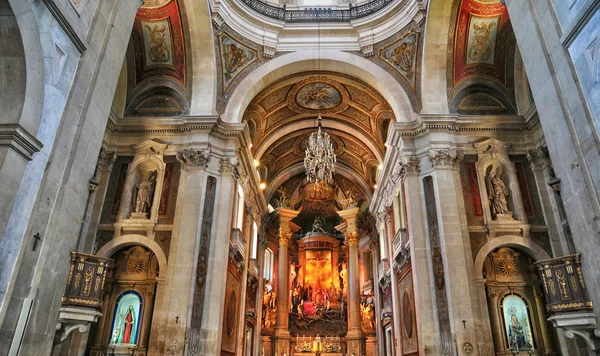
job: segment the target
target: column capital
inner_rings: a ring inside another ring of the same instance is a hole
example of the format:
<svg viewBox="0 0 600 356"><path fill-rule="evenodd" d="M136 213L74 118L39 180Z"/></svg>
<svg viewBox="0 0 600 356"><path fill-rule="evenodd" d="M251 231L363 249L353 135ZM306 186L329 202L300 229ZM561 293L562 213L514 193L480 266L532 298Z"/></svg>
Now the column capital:
<svg viewBox="0 0 600 356"><path fill-rule="evenodd" d="M285 233L281 233L279 237L279 242L280 246L283 245L289 245L292 239L292 233L290 232L283 232Z"/></svg>
<svg viewBox="0 0 600 356"><path fill-rule="evenodd" d="M547 148L543 147L539 147L537 148L528 150L526 154L528 160L533 171L534 170L543 170L547 168L552 169L552 164L548 155Z"/></svg>
<svg viewBox="0 0 600 356"><path fill-rule="evenodd" d="M456 168L464 156L463 150L449 149L445 149L439 150L429 149L429 157L432 162L432 167L437 168Z"/></svg>
<svg viewBox="0 0 600 356"><path fill-rule="evenodd" d="M406 174L408 176L417 176L420 172L420 158L419 158L415 156L411 156L407 158L405 158Z"/></svg>
<svg viewBox="0 0 600 356"><path fill-rule="evenodd" d="M357 232L346 233L346 241L349 247L350 246L358 246L358 243L360 239L360 234Z"/></svg>
<svg viewBox="0 0 600 356"><path fill-rule="evenodd" d="M207 167L211 157L211 149L207 148L206 150L186 149L180 152L178 152L176 156L178 161L182 164L182 169L204 169Z"/></svg>
<svg viewBox="0 0 600 356"><path fill-rule="evenodd" d="M240 176L239 162L236 156L232 157L224 156L219 161L219 172L223 175L230 175L234 176L237 180Z"/></svg>

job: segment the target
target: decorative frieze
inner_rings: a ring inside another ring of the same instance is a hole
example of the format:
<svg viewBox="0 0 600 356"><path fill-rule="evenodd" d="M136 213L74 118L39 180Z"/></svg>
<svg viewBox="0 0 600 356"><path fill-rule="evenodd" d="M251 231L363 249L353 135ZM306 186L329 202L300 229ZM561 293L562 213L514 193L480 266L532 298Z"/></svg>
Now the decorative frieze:
<svg viewBox="0 0 600 356"><path fill-rule="evenodd" d="M458 163L462 160L464 155L462 151L454 149L442 150L435 150L431 149L429 152L429 157L432 162L432 167L437 168L452 168L457 167Z"/></svg>
<svg viewBox="0 0 600 356"><path fill-rule="evenodd" d="M177 159L181 164L183 169L194 168L205 168L207 167L211 157L211 149L209 148L204 150L185 149L177 154Z"/></svg>

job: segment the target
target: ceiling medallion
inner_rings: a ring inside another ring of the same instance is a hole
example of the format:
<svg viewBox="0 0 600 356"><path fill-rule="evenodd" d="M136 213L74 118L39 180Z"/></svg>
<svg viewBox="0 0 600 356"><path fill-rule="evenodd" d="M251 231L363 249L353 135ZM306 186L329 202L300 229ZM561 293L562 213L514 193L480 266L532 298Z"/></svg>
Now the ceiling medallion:
<svg viewBox="0 0 600 356"><path fill-rule="evenodd" d="M320 114L318 117L318 130L310 135L305 153L304 164L308 182L316 185L325 184L333 185L333 175L335 172L336 157L331 139L329 135L321 130L322 126L321 121L322 119Z"/></svg>
<svg viewBox="0 0 600 356"><path fill-rule="evenodd" d="M314 82L316 83L311 83L304 86L298 91L295 98L298 105L306 109L319 110L324 110L331 109L337 106L341 103L341 95L339 91L331 85L323 82Z"/></svg>

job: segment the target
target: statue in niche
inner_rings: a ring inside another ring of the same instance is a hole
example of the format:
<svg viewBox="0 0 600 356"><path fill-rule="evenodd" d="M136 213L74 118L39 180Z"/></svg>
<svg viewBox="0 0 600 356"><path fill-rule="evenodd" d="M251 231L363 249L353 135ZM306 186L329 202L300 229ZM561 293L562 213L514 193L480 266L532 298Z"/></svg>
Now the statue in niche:
<svg viewBox="0 0 600 356"><path fill-rule="evenodd" d="M320 232L325 233L324 228L323 229L325 221L324 220L322 217L316 217L313 223L312 233L313 232Z"/></svg>
<svg viewBox="0 0 600 356"><path fill-rule="evenodd" d="M156 184L157 171L155 170L149 172L145 180L135 186L138 188L135 209L135 213L147 214L149 211L152 202L152 198L155 184Z"/></svg>
<svg viewBox="0 0 600 356"><path fill-rule="evenodd" d="M114 345L121 344L131 345L137 343L139 327L138 323L141 310L141 301L139 296L134 292L126 292L120 296L116 306L115 317L112 330L110 343Z"/></svg>
<svg viewBox="0 0 600 356"><path fill-rule="evenodd" d="M490 198L490 202L492 210L495 215L503 215L510 214L513 213L509 211L506 197L510 194L506 186L501 177L502 171L499 166L491 176L490 181L492 190Z"/></svg>

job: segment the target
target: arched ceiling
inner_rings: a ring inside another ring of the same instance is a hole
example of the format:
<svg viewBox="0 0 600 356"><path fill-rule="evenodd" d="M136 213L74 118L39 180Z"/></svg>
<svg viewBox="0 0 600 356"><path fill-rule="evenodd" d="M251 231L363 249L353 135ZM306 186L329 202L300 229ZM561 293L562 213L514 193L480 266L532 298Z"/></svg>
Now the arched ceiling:
<svg viewBox="0 0 600 356"><path fill-rule="evenodd" d="M317 128L317 117L320 113L323 118L323 129L331 136L337 158L338 171L344 171L343 179L355 180L354 184L365 199L370 198L371 192L365 191L365 187L373 188L379 164L383 159L388 128L394 117L389 104L369 85L349 76L331 72L305 72L286 77L270 85L254 98L244 114L244 121L248 123L253 143L252 150L256 160L260 162L259 170L262 180L268 184L268 191L272 193L288 181L282 181L281 176L288 178L297 174L297 167L302 165L308 138ZM294 172L288 175L285 171Z"/></svg>

